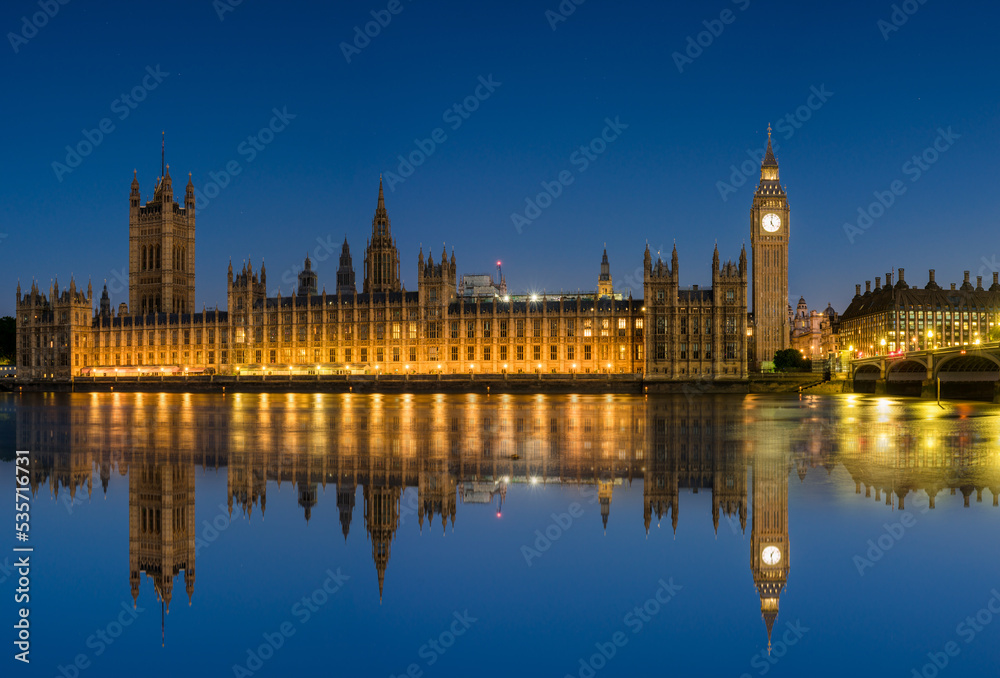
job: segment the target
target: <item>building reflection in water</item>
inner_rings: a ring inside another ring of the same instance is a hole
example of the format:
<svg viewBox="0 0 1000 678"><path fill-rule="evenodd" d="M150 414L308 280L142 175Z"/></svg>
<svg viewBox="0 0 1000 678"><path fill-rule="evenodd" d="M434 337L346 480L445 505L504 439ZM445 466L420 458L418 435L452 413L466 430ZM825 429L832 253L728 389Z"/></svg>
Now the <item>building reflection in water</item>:
<svg viewBox="0 0 1000 678"><path fill-rule="evenodd" d="M844 467L854 481L856 495L902 508L912 493L927 493L931 509L941 492L962 493L966 507L987 488L996 507L1000 493L1000 463L994 451L1000 432L996 418L971 416L973 406L954 405L944 413L932 403L906 403L906 418L890 400L862 403L854 397L790 401L714 396L656 398L585 396L399 396L234 394L226 397L154 394L73 394L22 398L17 406L17 449L32 450L32 491L47 485L51 495L92 493L95 474L106 494L112 473L129 476L129 582L133 598L138 599L141 572L149 578L165 611L169 611L174 582L181 572L190 604L195 586L195 468L226 469L229 512L266 512L268 483L292 483L307 522L323 488L335 484L337 508L345 541L353 523L357 488L362 489L364 521L381 597L406 488L416 488L418 528L455 525L460 504L494 504L500 513L510 483L582 485L595 488L604 529L608 528L615 487L642 481L644 529L668 516L675 533L678 527L682 492L711 492L714 530L723 517L732 528L746 531L748 512L752 515L750 566L769 640L790 570L788 479L793 470L803 480L811 469Z"/></svg>

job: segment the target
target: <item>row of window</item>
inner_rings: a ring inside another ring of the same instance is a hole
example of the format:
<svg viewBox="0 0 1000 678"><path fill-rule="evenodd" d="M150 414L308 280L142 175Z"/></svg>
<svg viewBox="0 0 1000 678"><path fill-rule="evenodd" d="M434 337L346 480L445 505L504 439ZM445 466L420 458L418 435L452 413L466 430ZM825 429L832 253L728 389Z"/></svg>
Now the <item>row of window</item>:
<svg viewBox="0 0 1000 678"><path fill-rule="evenodd" d="M714 320L710 316L702 319L696 317L690 318L682 316L679 320L679 335L711 335L713 331ZM722 320L723 334L738 334L737 317L728 314ZM659 336L668 334L668 316L657 316L656 321L655 333Z"/></svg>
<svg viewBox="0 0 1000 678"><path fill-rule="evenodd" d="M343 339L352 340L357 326L357 338L362 341L367 340L372 329L377 340L406 338L414 341L418 336L417 322L376 323L373 327L368 324L343 324L342 329ZM626 337L629 333L628 321L622 317L618 323L617 331L613 333L608 318L597 324L600 329L595 333L593 319L582 320L581 336ZM295 333L299 341L313 340L319 341L324 339L323 325L299 325ZM477 322L468 321L463 328L457 320L450 323L450 338L459 339L463 334L467 338L473 339L477 337ZM497 321L499 338L507 338L512 335L517 338L524 338L527 334L524 321L515 321L512 334L507 320ZM167 345L166 339L168 330L135 330L136 345L141 346L145 338L153 346L158 331L161 345ZM133 332L118 333L100 333L100 346L107 346L114 336L115 346L120 346L124 336L125 346L132 346ZM427 339L445 338L440 322L429 322L427 326ZM169 330L174 346L182 336L184 344L191 344L192 330L175 330ZM493 321L481 321L479 338L493 338ZM246 343L248 336L247 328L237 327L233 330L234 343ZM279 341L279 327L269 325L266 329L267 341L274 342ZM252 328L253 340L258 343L265 341L265 327L257 326ZM564 336L571 338L577 336L576 322L568 319ZM531 338L543 338L541 321L536 321L530 329ZM326 325L326 340L337 339L337 324ZM292 326L281 326L281 341L292 341ZM634 336L639 340L642 336L642 319L634 319ZM548 337L560 337L556 320L551 322ZM209 345L215 343L215 329L210 327L207 331ZM194 344L202 344L202 329L195 329ZM227 328L219 328L223 344L228 336Z"/></svg>
<svg viewBox="0 0 1000 678"><path fill-rule="evenodd" d="M724 296L725 302L728 304L733 304L736 300L735 289L726 289ZM666 300L666 290L662 289L657 289L655 295L655 300L659 303L664 303ZM709 312L711 308L706 308L705 311ZM712 291L711 289L705 291L707 292Z"/></svg>
<svg viewBox="0 0 1000 678"><path fill-rule="evenodd" d="M711 343L687 342L680 342L678 346L679 360L713 360L713 347ZM724 342L723 347L723 360L737 360L739 356L737 342ZM658 341L654 348L655 360L667 360L667 344Z"/></svg>
<svg viewBox="0 0 1000 678"><path fill-rule="evenodd" d="M234 351L234 364L291 364L310 364L324 362L338 364L341 357L346 364L356 363L417 362L417 346L405 347L354 348L306 349L290 349L250 350L238 349ZM543 353L543 347L516 345L511 352L509 346L483 347L468 346L463 352L459 347L451 347L449 352L440 351L438 346L425 348L426 361L438 360L491 362L495 356L498 361L541 361L544 355L548 361L560 360L560 346L552 345ZM577 347L569 346L564 349L565 361L616 360L623 361L631 359L628 344L611 347L604 345L594 346L587 344L578 354ZM183 363L178 363L178 351L164 352L136 353L134 358L138 366L148 365L189 364L191 352L182 352ZM195 351L194 365L216 364L216 351ZM114 354L114 365L132 365L133 354ZM642 345L632 346L631 360L643 361ZM89 367L89 356L77 354L75 361L77 366ZM222 365L228 364L229 351L223 350L218 353ZM111 365L111 355L105 354L101 365ZM202 362L207 354L207 363Z"/></svg>

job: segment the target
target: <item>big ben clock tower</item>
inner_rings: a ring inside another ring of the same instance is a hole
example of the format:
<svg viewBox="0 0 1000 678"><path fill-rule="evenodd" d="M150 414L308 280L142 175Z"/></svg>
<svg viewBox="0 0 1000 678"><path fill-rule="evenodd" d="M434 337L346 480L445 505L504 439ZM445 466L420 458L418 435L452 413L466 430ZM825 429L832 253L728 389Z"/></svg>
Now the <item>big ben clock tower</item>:
<svg viewBox="0 0 1000 678"><path fill-rule="evenodd" d="M788 470L784 450L755 445L753 463L753 479L751 545L751 566L754 582L760 597L762 615L768 634L769 650L772 630L779 611L779 598L787 582L789 571L788 496Z"/></svg>
<svg viewBox="0 0 1000 678"><path fill-rule="evenodd" d="M788 293L787 274L788 268L789 208L786 194L779 182L779 168L771 147L771 129L769 125L767 150L761 166L761 178L755 193L751 210L751 237L752 259L755 364L759 367L762 362L773 360L776 351L788 348L790 344L787 307Z"/></svg>

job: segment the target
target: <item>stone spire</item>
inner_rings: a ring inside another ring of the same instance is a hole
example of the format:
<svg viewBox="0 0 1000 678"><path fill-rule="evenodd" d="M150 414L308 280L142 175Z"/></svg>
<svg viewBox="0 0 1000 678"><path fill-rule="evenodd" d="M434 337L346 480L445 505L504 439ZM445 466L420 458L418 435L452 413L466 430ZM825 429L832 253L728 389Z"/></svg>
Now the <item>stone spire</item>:
<svg viewBox="0 0 1000 678"><path fill-rule="evenodd" d="M610 273L610 266L606 248L605 246L600 267L600 273L598 281L598 297L609 297L613 295L613 284L612 277Z"/></svg>
<svg viewBox="0 0 1000 678"><path fill-rule="evenodd" d="M372 226L372 234L365 252L364 273L364 293L375 293L397 292L401 290L399 274L399 257L397 248L391 234L391 224L386 211L382 181L380 176L378 200Z"/></svg>
<svg viewBox="0 0 1000 678"><path fill-rule="evenodd" d="M773 153L771 139L772 128L769 123L768 128L768 139L767 146L764 158L762 162L762 167L769 167L778 168L778 163Z"/></svg>
<svg viewBox="0 0 1000 678"><path fill-rule="evenodd" d="M380 174L377 206L373 222L373 225L378 225L384 227L384 231L378 232L381 235L390 235L390 224L387 215L384 198L383 181Z"/></svg>
<svg viewBox="0 0 1000 678"><path fill-rule="evenodd" d="M337 294L352 295L356 293L355 274L353 267L349 246L346 236L342 247L337 274Z"/></svg>

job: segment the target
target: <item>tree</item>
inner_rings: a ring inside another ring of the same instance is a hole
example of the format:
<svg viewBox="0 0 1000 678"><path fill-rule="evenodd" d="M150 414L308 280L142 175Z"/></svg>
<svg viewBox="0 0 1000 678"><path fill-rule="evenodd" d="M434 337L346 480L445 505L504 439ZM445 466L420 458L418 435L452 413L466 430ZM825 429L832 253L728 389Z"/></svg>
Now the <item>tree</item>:
<svg viewBox="0 0 1000 678"><path fill-rule="evenodd" d="M15 357L16 347L15 318L10 316L0 317L0 364L12 364L16 362Z"/></svg>
<svg viewBox="0 0 1000 678"><path fill-rule="evenodd" d="M774 363L776 371L804 371L811 368L811 361L805 358L801 352L795 349L784 349L776 352L774 358Z"/></svg>

